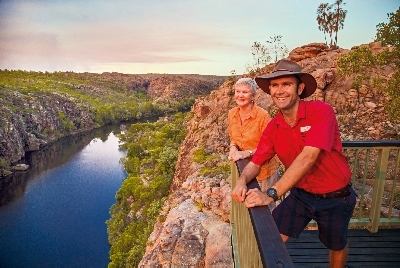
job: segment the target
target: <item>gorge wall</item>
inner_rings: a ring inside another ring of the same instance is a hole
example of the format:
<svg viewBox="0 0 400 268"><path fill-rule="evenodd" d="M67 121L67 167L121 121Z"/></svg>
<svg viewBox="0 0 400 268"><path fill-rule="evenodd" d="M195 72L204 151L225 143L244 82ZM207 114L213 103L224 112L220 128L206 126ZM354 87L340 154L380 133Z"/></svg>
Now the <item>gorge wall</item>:
<svg viewBox="0 0 400 268"><path fill-rule="evenodd" d="M87 131L118 120L111 118L104 120L97 120L99 109L105 110L111 106L121 114L129 114L128 107L124 107L124 101L130 96L141 90L145 91L153 106L162 107L164 112L168 112L171 107L180 103L190 103L194 98L207 94L219 86L227 78L222 76L202 75L184 75L152 74L136 75L113 73L94 74L88 73L79 74L70 72L60 73L47 73L0 70L0 176L7 172L1 170L5 163L9 165L15 163L25 156L26 152L36 150L63 137ZM137 120L137 115L125 116L124 120ZM177 109L190 109L189 105ZM89 99L94 100L93 102L86 101ZM145 113L143 108L141 112Z"/></svg>
<svg viewBox="0 0 400 268"><path fill-rule="evenodd" d="M229 141L227 130L227 112L236 105L233 99L233 85L235 81L229 79L208 96L198 99L192 108L193 117L189 122L187 136L182 145L169 198L165 203L161 215L166 220L155 224L153 233L148 240L146 252L139 266L162 267L171 265L201 267L217 266L231 267L233 262L231 253L229 216L230 212L230 176L226 174L211 176L202 175L202 170L206 165L221 166L228 164L227 156ZM330 49L324 44L315 43L297 48L290 52L288 59L295 61L302 66L304 71L313 75L317 79L318 89L308 100L322 100L334 106L343 140L399 139L400 125L390 121L383 105L389 101L387 95L378 88L368 85L362 85L358 88L353 87L354 77L342 77L338 76L337 57L346 54L351 50L341 49ZM277 113L270 97L260 90L256 102L272 114ZM193 161L194 152L202 147L207 154L215 156L207 163L197 163ZM371 43L366 45L375 53L382 51L381 43ZM390 65L379 73L386 78L390 78L394 71ZM265 67L258 75L270 72L274 68L272 64Z"/></svg>

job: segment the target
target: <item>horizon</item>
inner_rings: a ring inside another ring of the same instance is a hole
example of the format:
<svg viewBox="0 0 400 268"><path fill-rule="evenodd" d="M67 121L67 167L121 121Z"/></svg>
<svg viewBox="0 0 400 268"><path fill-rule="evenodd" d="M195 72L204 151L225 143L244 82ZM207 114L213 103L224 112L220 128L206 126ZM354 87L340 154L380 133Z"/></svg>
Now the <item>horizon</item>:
<svg viewBox="0 0 400 268"><path fill-rule="evenodd" d="M167 3L157 0L146 2L117 0L111 3L107 1L58 1L34 0L29 2L21 0L0 0L0 69L42 72L107 73L134 74L181 74L229 76L233 70L239 75L246 73L246 66L252 65L251 47L255 41L265 45L267 40L275 35L282 35L282 42L290 50L312 43L325 43L324 33L317 29L316 12L321 1L311 0L307 2L284 0L277 3L271 0L259 1L255 0L245 1L241 0L213 2L209 0L189 3L181 0L174 0ZM371 1L351 0L343 6L347 13L343 29L338 31L338 46L345 49L373 42L375 37L377 23L388 22L387 13L396 11L399 7L398 0Z"/></svg>

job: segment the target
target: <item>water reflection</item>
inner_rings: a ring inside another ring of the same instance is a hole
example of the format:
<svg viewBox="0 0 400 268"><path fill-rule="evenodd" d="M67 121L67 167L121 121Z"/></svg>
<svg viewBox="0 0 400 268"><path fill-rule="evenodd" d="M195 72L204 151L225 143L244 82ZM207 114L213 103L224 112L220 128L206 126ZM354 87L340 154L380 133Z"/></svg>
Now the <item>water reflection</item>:
<svg viewBox="0 0 400 268"><path fill-rule="evenodd" d="M103 142L107 140L108 136L111 132L115 135L119 135L121 131L119 125L108 125L101 128L90 131L82 134L66 137L44 147L40 150L27 153L24 159L20 159L19 163L26 163L31 167L26 171L15 171L12 175L0 178L0 207L15 201L24 196L28 183L31 178L36 178L41 172L58 167L66 163L75 155L88 145L93 139L97 138L103 141Z"/></svg>

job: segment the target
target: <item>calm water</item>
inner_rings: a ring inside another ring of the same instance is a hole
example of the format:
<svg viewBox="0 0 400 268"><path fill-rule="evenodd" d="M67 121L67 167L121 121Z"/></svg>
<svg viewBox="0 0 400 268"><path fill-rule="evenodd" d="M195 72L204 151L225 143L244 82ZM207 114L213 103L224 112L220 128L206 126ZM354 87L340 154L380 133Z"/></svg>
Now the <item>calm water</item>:
<svg viewBox="0 0 400 268"><path fill-rule="evenodd" d="M109 211L110 206L115 203L115 195L126 175L118 161L125 154L118 149L118 137L112 131L119 131L117 126L100 129L87 134L62 140L28 156L24 161L33 166L28 172L20 172L12 177L0 181L0 267L107 267L109 248L105 221L110 218Z"/></svg>

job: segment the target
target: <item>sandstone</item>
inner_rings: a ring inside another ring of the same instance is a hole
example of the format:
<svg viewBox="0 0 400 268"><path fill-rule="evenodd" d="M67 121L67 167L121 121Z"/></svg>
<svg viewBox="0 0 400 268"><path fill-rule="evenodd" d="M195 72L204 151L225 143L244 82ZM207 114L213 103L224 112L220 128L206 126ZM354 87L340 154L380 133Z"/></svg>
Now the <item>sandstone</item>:
<svg viewBox="0 0 400 268"><path fill-rule="evenodd" d="M328 50L329 48L326 44L322 43L311 43L311 44L303 46L296 48L289 53L289 58L294 61L300 61L308 58L312 58L316 56L322 52Z"/></svg>
<svg viewBox="0 0 400 268"><path fill-rule="evenodd" d="M217 216L211 213L197 212L195 205L191 199L188 199L170 211L166 220L163 224L157 224L162 226L161 232L153 232L147 248L146 253L138 267L154 267L160 264L169 266L177 265L182 266L205 267L205 265L211 263L231 266L233 261L229 250L224 250L218 253L222 246L225 248L230 248L229 236L230 232L230 225L221 221ZM214 254L206 256L206 252L211 252ZM215 241L220 241L216 245Z"/></svg>
<svg viewBox="0 0 400 268"><path fill-rule="evenodd" d="M14 173L8 170L0 170L0 174L3 174L4 176L8 176Z"/></svg>
<svg viewBox="0 0 400 268"><path fill-rule="evenodd" d="M371 102L366 102L365 105L367 108L372 108L372 109L377 107L377 105L375 103Z"/></svg>
<svg viewBox="0 0 400 268"><path fill-rule="evenodd" d="M13 170L18 171L25 171L29 169L29 165L25 164L16 164L18 165L14 165L12 168Z"/></svg>
<svg viewBox="0 0 400 268"><path fill-rule="evenodd" d="M357 98L358 97L358 93L356 89L350 89L348 92L348 96L353 98Z"/></svg>
<svg viewBox="0 0 400 268"><path fill-rule="evenodd" d="M360 94L365 95L368 93L368 87L365 85L361 85L360 89L359 87L359 92Z"/></svg>

